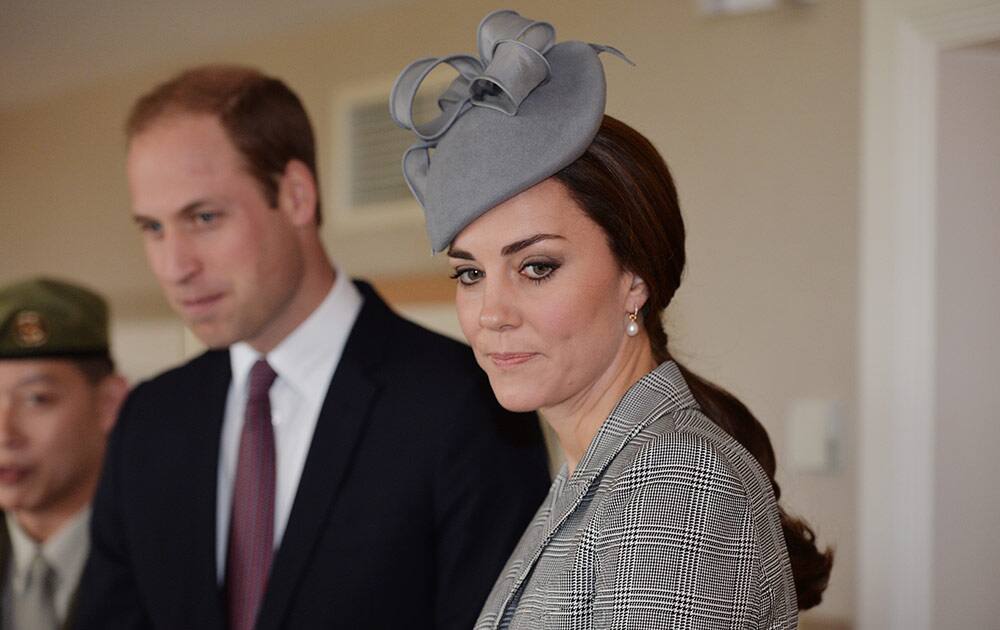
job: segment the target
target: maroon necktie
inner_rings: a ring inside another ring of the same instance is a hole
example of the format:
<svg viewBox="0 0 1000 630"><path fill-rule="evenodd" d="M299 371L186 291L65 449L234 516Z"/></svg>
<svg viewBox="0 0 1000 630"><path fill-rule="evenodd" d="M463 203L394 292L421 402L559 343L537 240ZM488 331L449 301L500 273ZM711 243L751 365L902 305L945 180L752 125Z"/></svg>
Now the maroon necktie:
<svg viewBox="0 0 1000 630"><path fill-rule="evenodd" d="M252 630L266 587L273 551L275 475L275 448L269 397L269 390L277 375L264 359L260 359L252 367L249 378L249 392L240 442L234 487L227 560L227 597L229 630Z"/></svg>

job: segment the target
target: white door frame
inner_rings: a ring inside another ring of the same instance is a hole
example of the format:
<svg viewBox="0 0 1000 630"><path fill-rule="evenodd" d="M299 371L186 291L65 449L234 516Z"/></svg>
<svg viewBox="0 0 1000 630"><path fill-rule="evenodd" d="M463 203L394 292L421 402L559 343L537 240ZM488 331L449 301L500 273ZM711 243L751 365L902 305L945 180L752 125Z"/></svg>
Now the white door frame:
<svg viewBox="0 0 1000 630"><path fill-rule="evenodd" d="M863 630L930 630L933 624L934 576L933 555L935 395L935 275L937 63L941 51L1000 39L1000 0L863 0L862 113L859 363L859 564L857 627Z"/></svg>

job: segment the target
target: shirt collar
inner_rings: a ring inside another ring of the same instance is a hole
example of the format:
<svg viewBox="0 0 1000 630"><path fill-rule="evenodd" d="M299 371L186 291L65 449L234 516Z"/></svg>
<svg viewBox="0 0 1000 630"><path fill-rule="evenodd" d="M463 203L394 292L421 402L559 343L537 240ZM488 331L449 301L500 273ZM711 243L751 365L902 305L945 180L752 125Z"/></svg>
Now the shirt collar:
<svg viewBox="0 0 1000 630"><path fill-rule="evenodd" d="M81 573L88 553L89 523L91 509L89 505L68 521L44 543L40 545L31 538L21 527L12 513L8 512L4 514L11 543L13 561L12 566L12 583L16 592L23 592L28 570L35 554L40 550L45 561L54 569L57 586L65 579L73 579Z"/></svg>
<svg viewBox="0 0 1000 630"><path fill-rule="evenodd" d="M329 293L314 311L267 355L268 362L281 380L300 393L317 391L322 395L328 385L329 375L315 368L328 361L330 356L340 356L363 300L361 294L347 276L337 270L335 282ZM234 385L240 390L245 389L250 369L262 355L245 342L238 342L230 347L230 359Z"/></svg>

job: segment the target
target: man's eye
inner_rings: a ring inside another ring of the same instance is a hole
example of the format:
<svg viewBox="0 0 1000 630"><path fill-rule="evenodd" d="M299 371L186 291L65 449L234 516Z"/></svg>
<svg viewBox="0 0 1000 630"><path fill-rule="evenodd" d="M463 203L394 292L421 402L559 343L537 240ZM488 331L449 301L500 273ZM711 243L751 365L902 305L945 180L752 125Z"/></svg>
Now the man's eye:
<svg viewBox="0 0 1000 630"><path fill-rule="evenodd" d="M451 276L452 279L457 279L462 285L472 285L479 281L484 275L483 271L473 268L465 268L463 269L456 269Z"/></svg>
<svg viewBox="0 0 1000 630"><path fill-rule="evenodd" d="M55 395L47 392L41 392L37 393L30 393L25 396L25 401L31 406L45 406L54 403L57 399Z"/></svg>
<svg viewBox="0 0 1000 630"><path fill-rule="evenodd" d="M195 219L197 223L204 224L210 224L214 222L218 219L218 213L212 212L200 212L195 215Z"/></svg>
<svg viewBox="0 0 1000 630"><path fill-rule="evenodd" d="M139 228L141 232L155 235L162 232L162 225L158 222L143 222L139 224Z"/></svg>

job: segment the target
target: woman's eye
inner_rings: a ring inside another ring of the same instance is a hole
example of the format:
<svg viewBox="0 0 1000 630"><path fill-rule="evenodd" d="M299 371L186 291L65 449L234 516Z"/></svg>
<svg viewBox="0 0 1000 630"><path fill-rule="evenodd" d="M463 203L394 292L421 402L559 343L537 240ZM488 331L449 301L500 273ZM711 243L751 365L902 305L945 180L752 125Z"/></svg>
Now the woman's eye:
<svg viewBox="0 0 1000 630"><path fill-rule="evenodd" d="M457 279L462 285L472 285L479 281L484 275L482 271L474 268L465 268L463 269L456 269L451 276L452 279Z"/></svg>
<svg viewBox="0 0 1000 630"><path fill-rule="evenodd" d="M531 280L541 280L551 275L558 266L550 263L527 263L522 268L522 273Z"/></svg>

